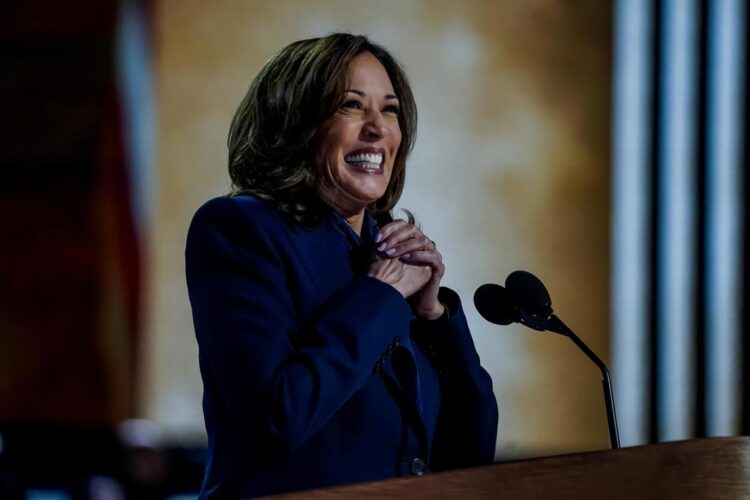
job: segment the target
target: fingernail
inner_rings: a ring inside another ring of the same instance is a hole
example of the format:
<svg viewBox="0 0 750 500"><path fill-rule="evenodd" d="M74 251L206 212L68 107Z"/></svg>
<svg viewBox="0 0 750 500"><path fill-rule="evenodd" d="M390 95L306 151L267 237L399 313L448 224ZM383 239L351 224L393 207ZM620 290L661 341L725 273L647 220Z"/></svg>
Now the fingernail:
<svg viewBox="0 0 750 500"><path fill-rule="evenodd" d="M409 253L402 255L402 259L407 259L407 261L410 257L410 254Z"/></svg>
<svg viewBox="0 0 750 500"><path fill-rule="evenodd" d="M389 255L393 255L396 251L396 249L394 248L389 248L385 253Z"/></svg>
<svg viewBox="0 0 750 500"><path fill-rule="evenodd" d="M380 233L378 233L375 238L375 242L377 243L381 241L383 237L384 236Z"/></svg>
<svg viewBox="0 0 750 500"><path fill-rule="evenodd" d="M386 245L387 244L383 243L377 247L378 252L379 251L383 251L385 249Z"/></svg>

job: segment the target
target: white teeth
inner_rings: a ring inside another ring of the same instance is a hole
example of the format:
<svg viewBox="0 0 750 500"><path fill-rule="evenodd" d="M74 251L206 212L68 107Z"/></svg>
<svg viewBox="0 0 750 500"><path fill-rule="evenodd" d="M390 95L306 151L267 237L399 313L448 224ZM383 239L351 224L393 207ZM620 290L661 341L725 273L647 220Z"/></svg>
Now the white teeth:
<svg viewBox="0 0 750 500"><path fill-rule="evenodd" d="M354 155L349 155L344 158L346 162L353 163L364 163L364 162L378 166L382 163L383 159L383 154L356 154ZM367 168L372 168L370 167L364 167Z"/></svg>
<svg viewBox="0 0 750 500"><path fill-rule="evenodd" d="M349 162L353 165L359 168L362 168L368 170L380 170L380 164L373 163L367 162Z"/></svg>

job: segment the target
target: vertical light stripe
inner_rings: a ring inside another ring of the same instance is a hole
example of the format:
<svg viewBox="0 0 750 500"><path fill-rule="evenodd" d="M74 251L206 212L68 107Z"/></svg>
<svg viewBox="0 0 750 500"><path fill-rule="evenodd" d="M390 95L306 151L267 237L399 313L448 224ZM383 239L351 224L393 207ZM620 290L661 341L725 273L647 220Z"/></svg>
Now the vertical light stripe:
<svg viewBox="0 0 750 500"><path fill-rule="evenodd" d="M661 108L663 128L660 132L660 204L658 208L659 226L657 291L661 308L658 321L660 359L659 357L660 384L658 388L659 414L659 440L673 440L691 437L693 419L694 335L693 331L695 250L695 166L697 65L698 61L698 8L696 0L664 0L663 18Z"/></svg>
<svg viewBox="0 0 750 500"><path fill-rule="evenodd" d="M740 322L742 215L741 137L743 132L744 44L745 0L716 0L709 3L710 12L708 66L707 222L706 268L707 272L706 294L707 370L707 396L706 407L708 434L712 436L733 435L739 433L741 368L739 357L741 353Z"/></svg>
<svg viewBox="0 0 750 500"><path fill-rule="evenodd" d="M653 30L650 2L646 0L617 0L614 11L614 47L612 160L613 164L612 187L613 210L612 229L612 349L614 390L621 444L626 447L644 443L648 441L648 360L649 264L650 232L649 228L651 123Z"/></svg>
<svg viewBox="0 0 750 500"><path fill-rule="evenodd" d="M146 230L147 218L153 202L156 132L155 105L153 95L153 83L147 19L141 3L137 0L125 0L121 3L117 31L117 65L119 93L123 112L125 156L130 176L130 190L136 230L138 237L142 239Z"/></svg>

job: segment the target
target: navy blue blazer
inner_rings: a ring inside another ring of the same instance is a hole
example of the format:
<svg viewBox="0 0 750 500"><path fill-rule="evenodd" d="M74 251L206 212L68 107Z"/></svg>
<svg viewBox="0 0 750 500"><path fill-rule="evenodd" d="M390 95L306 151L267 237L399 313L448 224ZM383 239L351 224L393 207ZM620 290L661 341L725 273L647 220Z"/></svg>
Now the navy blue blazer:
<svg viewBox="0 0 750 500"><path fill-rule="evenodd" d="M250 195L212 199L197 211L189 229L186 251L186 272L204 386L203 407L208 438L208 460L200 498L236 498L385 478L489 463L493 460L497 427L497 407L490 377L480 364L457 294L444 287L439 297L448 307L450 317L429 321L415 318L407 301L391 286L365 275L367 242L358 245L357 236L333 213L311 231L287 222L271 205Z"/></svg>

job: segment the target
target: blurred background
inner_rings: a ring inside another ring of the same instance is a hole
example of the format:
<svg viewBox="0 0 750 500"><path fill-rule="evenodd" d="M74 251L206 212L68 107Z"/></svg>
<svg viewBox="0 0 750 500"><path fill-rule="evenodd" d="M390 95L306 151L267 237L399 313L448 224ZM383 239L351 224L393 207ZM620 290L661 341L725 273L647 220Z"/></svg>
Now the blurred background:
<svg viewBox="0 0 750 500"><path fill-rule="evenodd" d="M500 461L609 448L609 439L599 373L567 338L484 322L471 303L474 289L487 282L501 283L514 269L529 269L547 284L556 313L611 366L622 446L710 436L750 434L748 341L748 193L747 8L743 0L408 1L134 0L8 2L0 19L1 72L0 295L0 497L34 499L195 497L206 457L197 353L184 277L184 242L191 216L204 201L229 192L225 142L231 117L255 74L276 51L294 40L340 31L366 34L395 53L409 74L419 109L419 132L400 206L412 210L428 235L439 243L447 268L444 283L460 293L482 362L492 376L500 410L496 460Z"/></svg>

